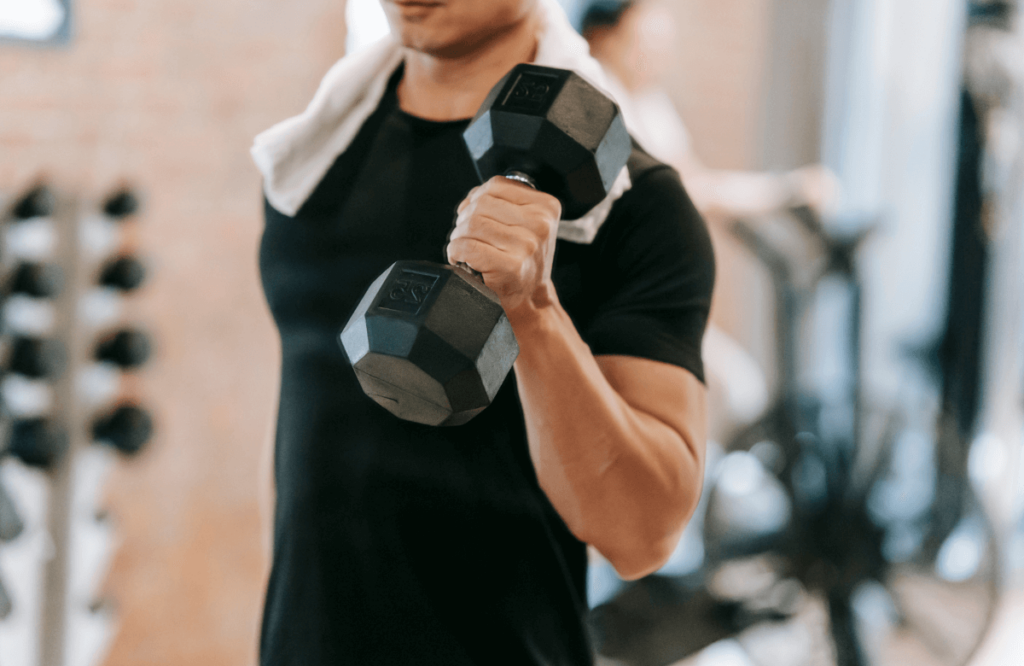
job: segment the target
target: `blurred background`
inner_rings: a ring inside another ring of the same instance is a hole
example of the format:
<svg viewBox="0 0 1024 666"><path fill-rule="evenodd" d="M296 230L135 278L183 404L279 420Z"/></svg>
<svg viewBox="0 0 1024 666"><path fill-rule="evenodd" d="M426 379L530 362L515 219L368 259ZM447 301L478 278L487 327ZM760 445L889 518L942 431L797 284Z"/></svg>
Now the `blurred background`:
<svg viewBox="0 0 1024 666"><path fill-rule="evenodd" d="M1013 0L563 0L568 15L605 65L632 132L647 149L678 169L713 232L719 276L706 346L712 423L704 499L676 552L662 572L627 584L595 555L588 580L594 642L604 665L1003 665L1024 661L1024 30L1021 8ZM268 555L262 505L278 378L279 344L257 281L256 251L263 224L260 180L247 151L255 134L304 108L331 63L387 32L376 0L0 0L0 666L254 664Z"/></svg>

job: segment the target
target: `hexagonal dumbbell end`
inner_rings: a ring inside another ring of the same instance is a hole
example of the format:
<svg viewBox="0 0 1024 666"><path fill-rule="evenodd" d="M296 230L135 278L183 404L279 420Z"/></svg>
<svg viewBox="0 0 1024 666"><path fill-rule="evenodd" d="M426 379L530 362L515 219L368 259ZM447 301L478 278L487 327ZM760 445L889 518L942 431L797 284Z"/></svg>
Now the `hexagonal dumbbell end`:
<svg viewBox="0 0 1024 666"><path fill-rule="evenodd" d="M110 218L118 220L124 219L136 213L140 207L140 203L137 195L131 189L125 188L114 192L106 198L101 207L104 214Z"/></svg>
<svg viewBox="0 0 1024 666"><path fill-rule="evenodd" d="M62 343L56 340L18 337L13 341L8 364L12 372L34 378L57 378L63 374L67 361L66 351Z"/></svg>
<svg viewBox="0 0 1024 666"><path fill-rule="evenodd" d="M134 405L122 405L111 412L95 420L92 429L92 433L95 440L108 443L122 453L129 456L137 454L150 439L153 433L154 428L152 419L148 412Z"/></svg>
<svg viewBox="0 0 1024 666"><path fill-rule="evenodd" d="M27 219L48 216L52 214L56 204L56 199L51 190L44 185L39 185L27 193L15 203L12 212L15 219Z"/></svg>
<svg viewBox="0 0 1024 666"><path fill-rule="evenodd" d="M26 263L19 266L9 280L9 289L12 293L16 293L38 298L50 298L58 295L64 285L64 278L63 271L59 265L42 263Z"/></svg>
<svg viewBox="0 0 1024 666"><path fill-rule="evenodd" d="M52 468L65 454L68 448L68 437L66 431L57 423L49 419L36 418L16 421L12 425L8 448L9 452L27 465L47 469Z"/></svg>
<svg viewBox="0 0 1024 666"><path fill-rule="evenodd" d="M98 360L103 361L117 365L124 369L131 369L139 367L146 363L152 354L152 344L149 336L143 331L130 329L126 329L107 336L98 343L95 355Z"/></svg>
<svg viewBox="0 0 1024 666"><path fill-rule="evenodd" d="M403 419L429 425L459 425L465 423L491 403L518 355L518 344L497 296L463 269L428 262L402 261L395 263L373 283L340 335L340 342L365 393L384 408Z"/></svg>
<svg viewBox="0 0 1024 666"><path fill-rule="evenodd" d="M121 256L106 263L100 273L99 284L126 292L136 289L142 285L146 277L146 268L144 264L133 256Z"/></svg>
<svg viewBox="0 0 1024 666"><path fill-rule="evenodd" d="M631 153L631 142L618 107L612 99L573 71L521 63L513 68L492 90L464 133L464 139L482 180L518 170L532 177L538 189L559 199L563 208L562 217L569 220L580 218L607 196Z"/></svg>

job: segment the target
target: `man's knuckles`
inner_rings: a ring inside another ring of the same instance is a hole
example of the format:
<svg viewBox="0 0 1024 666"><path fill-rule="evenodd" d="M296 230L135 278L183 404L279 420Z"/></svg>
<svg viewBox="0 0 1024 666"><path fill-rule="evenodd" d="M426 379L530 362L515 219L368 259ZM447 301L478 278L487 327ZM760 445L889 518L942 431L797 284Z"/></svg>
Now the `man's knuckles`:
<svg viewBox="0 0 1024 666"><path fill-rule="evenodd" d="M450 263L454 264L463 263L467 263L476 270L483 271L484 269L480 264L483 259L487 258L483 250L483 243L477 239L464 238L453 238L449 243L447 249L447 255Z"/></svg>
<svg viewBox="0 0 1024 666"><path fill-rule="evenodd" d="M506 235L513 234L517 235L525 233L537 235L543 239L548 238L557 226L557 220L553 220L541 210L530 206L519 206L511 207L505 202L490 202L481 200L470 204L457 216L454 234L496 233Z"/></svg>
<svg viewBox="0 0 1024 666"><path fill-rule="evenodd" d="M468 214L458 221L452 234L452 238L465 237L483 239L499 236L506 237L514 230L490 216L479 214Z"/></svg>
<svg viewBox="0 0 1024 666"><path fill-rule="evenodd" d="M505 254L521 260L534 255L545 243L544 239L523 228L505 226L485 218L481 218L468 221L453 232L451 239L456 240L462 239L479 241L491 246Z"/></svg>
<svg viewBox="0 0 1024 666"><path fill-rule="evenodd" d="M557 230L558 220L557 199L554 208L543 203L537 204L530 204L510 205L507 201L482 198L470 204L461 212L457 223L470 224L480 217L511 227L516 227L528 230L544 238L548 237Z"/></svg>
<svg viewBox="0 0 1024 666"><path fill-rule="evenodd" d="M561 205L558 199L548 194L530 187L520 182L500 176L495 176L482 185L473 189L466 198L470 200L490 195L508 201L522 205L536 204L545 206L556 218L560 216L561 210Z"/></svg>

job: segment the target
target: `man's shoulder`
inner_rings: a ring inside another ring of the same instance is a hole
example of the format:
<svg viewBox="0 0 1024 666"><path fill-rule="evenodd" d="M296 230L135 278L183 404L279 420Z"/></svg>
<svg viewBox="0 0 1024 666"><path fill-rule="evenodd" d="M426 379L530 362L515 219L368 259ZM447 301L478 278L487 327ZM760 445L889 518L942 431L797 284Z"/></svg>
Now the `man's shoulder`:
<svg viewBox="0 0 1024 666"><path fill-rule="evenodd" d="M672 235L681 230L691 233L706 234L706 227L703 219L694 206L676 170L652 156L634 141L633 148L627 163L631 187L614 205L608 223L622 232L629 228L643 227L657 233ZM607 229L612 233L616 229Z"/></svg>
<svg viewBox="0 0 1024 666"><path fill-rule="evenodd" d="M632 150L627 162L627 167L631 183L631 187L620 200L620 208L630 208L641 207L649 212L654 207L661 208L667 214L674 212L694 222L703 223L701 217L692 204L679 175L675 168L657 159L647 152L634 140Z"/></svg>
<svg viewBox="0 0 1024 666"><path fill-rule="evenodd" d="M627 162L627 167L631 181L635 184L642 180L644 176L654 171L662 169L672 169L668 165L659 161L648 153L633 138L632 143L632 150Z"/></svg>
<svg viewBox="0 0 1024 666"><path fill-rule="evenodd" d="M696 282L711 284L714 272L714 254L707 225L689 197L677 171L669 165L659 161L635 144L627 166L633 186L615 204L605 224L595 239L595 251L607 259L614 256L613 265L625 267L630 274L659 274L680 269L704 276Z"/></svg>

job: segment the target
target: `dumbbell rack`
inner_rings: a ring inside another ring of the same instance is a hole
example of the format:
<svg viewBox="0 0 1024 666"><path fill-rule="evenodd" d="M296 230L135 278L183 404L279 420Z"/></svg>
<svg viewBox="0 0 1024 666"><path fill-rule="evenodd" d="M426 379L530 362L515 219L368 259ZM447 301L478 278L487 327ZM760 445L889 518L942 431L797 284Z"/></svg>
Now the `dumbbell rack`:
<svg viewBox="0 0 1024 666"><path fill-rule="evenodd" d="M88 287L119 237L113 221L95 213L75 196L65 195L54 198L47 216L55 234L47 262L61 267L64 286L48 300L53 317L47 338L64 348L64 370L49 380L48 424L66 435L66 449L46 462L43 471L31 470L16 463L20 475L40 487L35 502L46 506L25 507L37 509L36 524L26 521L27 539L46 544L26 566L27 578L39 581L26 595L26 585L22 584L22 599L13 599L15 621L13 644L20 646L10 661L0 654L0 666L95 666L103 660L116 626L108 606L97 603L99 589L113 550L113 528L97 507L99 489L115 455L108 448L91 446L96 437L95 419L97 407L111 400L95 399L84 380L96 363L95 343L104 327L87 314ZM13 418L1 418L0 454L14 441ZM0 279L10 279L11 267L6 252L0 254ZM3 636L4 622L0 618L0 640Z"/></svg>
<svg viewBox="0 0 1024 666"><path fill-rule="evenodd" d="M55 461L48 474L47 530L52 546L51 556L44 566L41 601L39 665L62 666L65 628L65 607L67 583L68 551L70 547L70 503L74 458L73 451L79 448L74 400L69 394L69 386L73 391L74 362L70 372L65 371L53 384L53 417L69 434L69 452ZM55 329L64 344L73 342L76 317L74 312L75 274L77 263L75 202L61 199L52 214L54 227L65 231L57 234L58 240L54 259L68 271L69 280L55 301ZM65 326L72 329L65 332Z"/></svg>
<svg viewBox="0 0 1024 666"><path fill-rule="evenodd" d="M68 632L70 557L72 547L71 524L75 464L80 454L91 443L85 414L77 395L76 378L88 361L87 336L80 334L80 319L79 315L80 287L88 281L82 256L81 220L78 201L71 197L61 197L54 212L54 222L58 229L55 260L65 271L64 287L55 300L55 331L67 354L67 368L54 383L54 415L69 437L67 453L57 461L50 472L48 515L48 529L53 542L53 556L45 566L41 623L40 666L64 666Z"/></svg>

